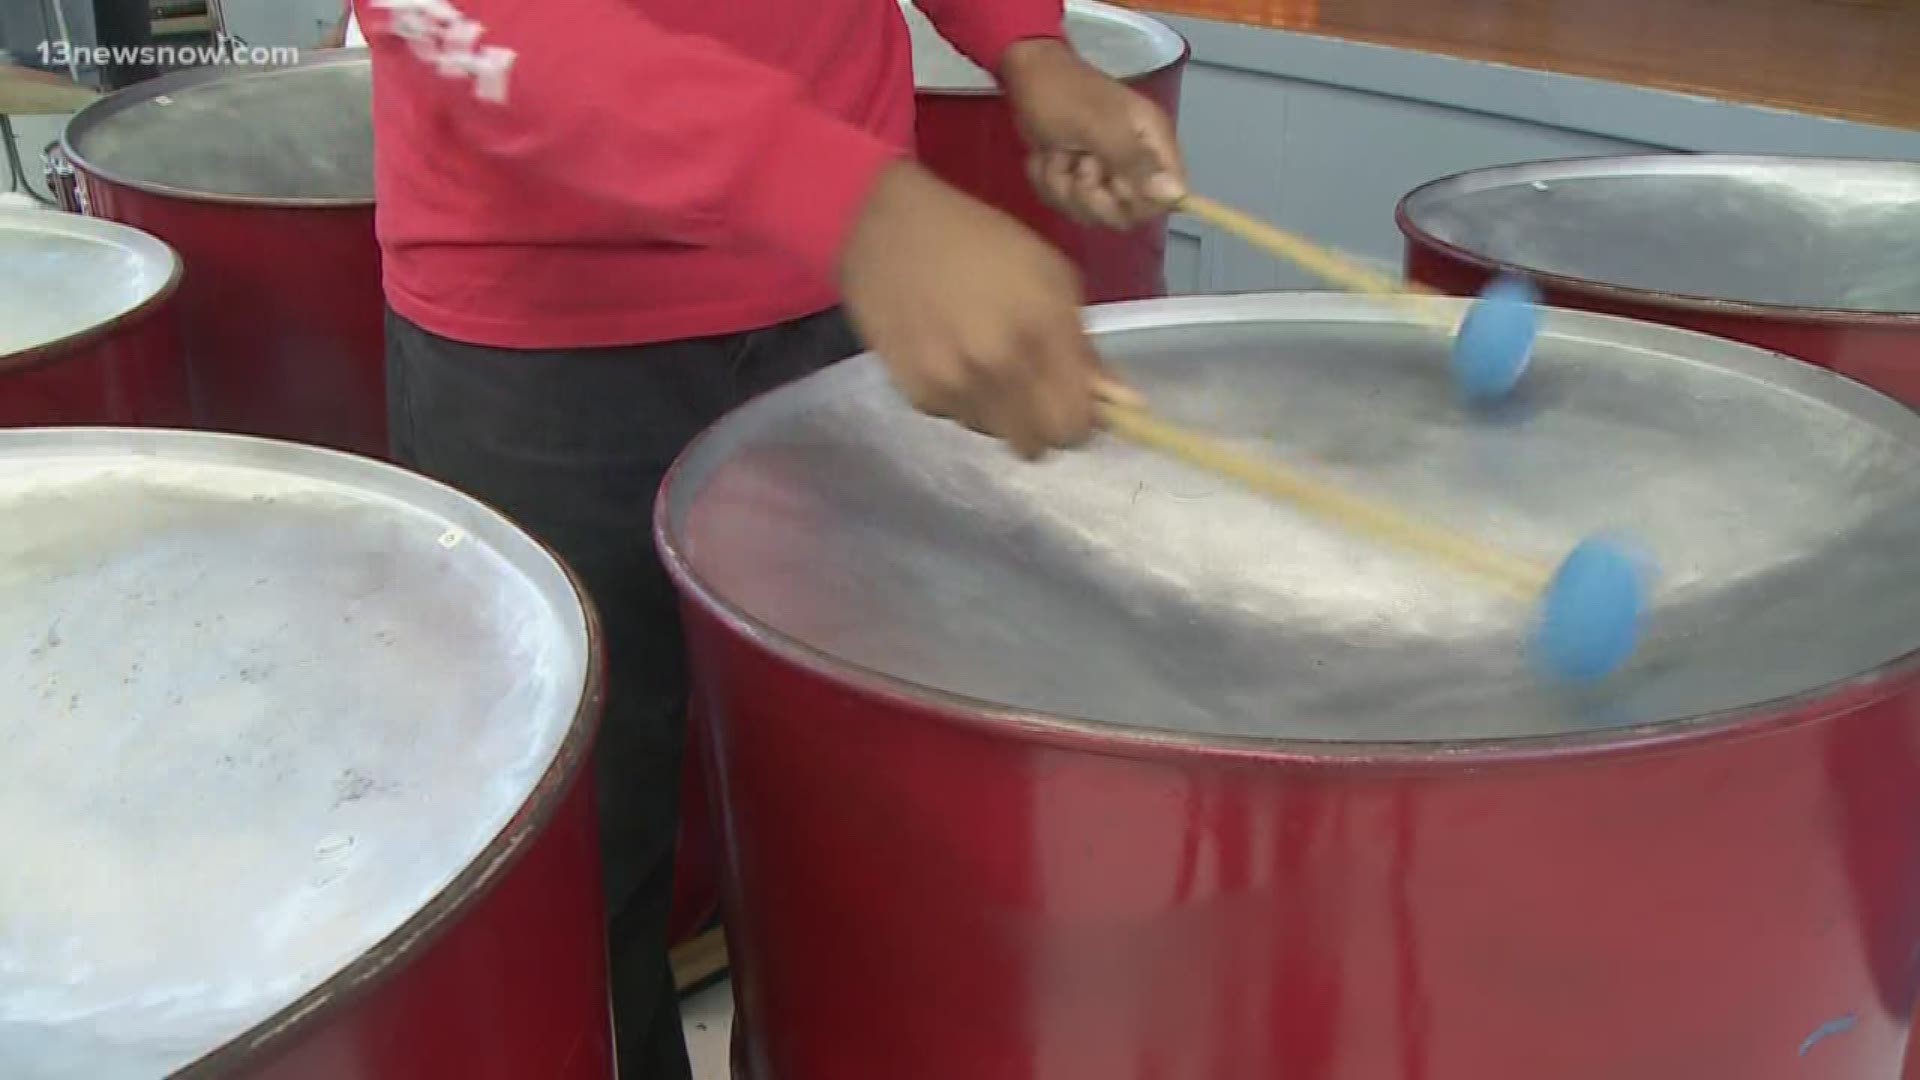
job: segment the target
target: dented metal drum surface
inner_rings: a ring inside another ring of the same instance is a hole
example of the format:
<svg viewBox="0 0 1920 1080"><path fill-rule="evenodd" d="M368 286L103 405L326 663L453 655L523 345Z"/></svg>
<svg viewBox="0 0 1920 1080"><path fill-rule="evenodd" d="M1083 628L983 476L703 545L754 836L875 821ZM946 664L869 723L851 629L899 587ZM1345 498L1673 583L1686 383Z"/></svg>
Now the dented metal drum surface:
<svg viewBox="0 0 1920 1080"><path fill-rule="evenodd" d="M384 314L374 216L371 78L365 51L338 51L288 66L210 66L175 72L119 91L83 109L69 123L62 142L87 212L152 232L179 251L184 261L183 330L200 427L274 437L382 456L388 452L384 390Z"/></svg>
<svg viewBox="0 0 1920 1080"><path fill-rule="evenodd" d="M1081 269L1088 302L1096 303L1157 297L1165 295L1166 222L1162 219L1127 233L1078 225L1040 203L1027 174L1025 144L1008 103L989 75L942 39L922 11L903 0L902 7L912 32L916 86L916 145L919 159L936 174L966 192L1015 216L1059 247ZM1065 27L1070 44L1090 63L1156 102L1177 122L1182 78L1190 55L1187 43L1173 28L1140 12L1092 0L1067 0Z"/></svg>
<svg viewBox="0 0 1920 1080"><path fill-rule="evenodd" d="M389 450L385 393L384 306L375 233L370 67L365 50L339 50L290 67L202 68L169 75L115 94L75 116L64 140L94 214L141 225L173 243L185 257L184 322L198 426L386 456ZM690 765L677 866L672 934L677 942L703 929L717 906L717 863L704 790Z"/></svg>
<svg viewBox="0 0 1920 1080"><path fill-rule="evenodd" d="M180 258L163 242L136 229L60 211L0 208L0 427L82 424L171 426L188 424L191 414L186 373L178 334L176 293L181 277Z"/></svg>
<svg viewBox="0 0 1920 1080"><path fill-rule="evenodd" d="M1409 277L1453 293L1470 296L1495 272L1522 272L1539 282L1550 302L1691 328L1772 349L1838 371L1914 405L1920 400L1920 163L1850 159L1659 154L1541 162L1473 171L1434 181L1405 196L1398 209Z"/></svg>
<svg viewBox="0 0 1920 1080"><path fill-rule="evenodd" d="M747 405L706 433L678 463L657 511L658 538L683 595L728 838L728 920L743 1035L739 1072L751 1080L1298 1078L1305 1080L1700 1080L1884 1080L1900 1067L1920 940L1920 415L1833 373L1718 338L1585 312L1549 311L1528 383L1505 409L1468 415L1452 399L1444 339L1363 297L1297 294L1146 302L1095 309L1090 322L1103 355L1166 414L1340 484L1550 562L1593 531L1627 530L1662 567L1643 654L1614 682L1576 693L1537 682L1524 652L1534 613L1478 585L1109 437L1036 465L904 405L872 356L854 360Z"/></svg>
<svg viewBox="0 0 1920 1080"><path fill-rule="evenodd" d="M368 459L271 441L202 433L86 428L0 430L0 704L0 1073L12 1080L153 1080L164 1076L320 1080L524 1077L607 1080L612 1074L599 864L587 759L598 714L600 667L594 621L562 564L500 516L450 489Z"/></svg>

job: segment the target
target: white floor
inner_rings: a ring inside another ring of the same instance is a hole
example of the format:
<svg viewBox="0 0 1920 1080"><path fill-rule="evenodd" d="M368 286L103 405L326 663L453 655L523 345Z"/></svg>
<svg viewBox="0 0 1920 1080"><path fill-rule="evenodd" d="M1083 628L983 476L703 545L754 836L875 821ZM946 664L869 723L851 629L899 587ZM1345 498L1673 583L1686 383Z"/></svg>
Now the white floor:
<svg viewBox="0 0 1920 1080"><path fill-rule="evenodd" d="M694 1080L730 1080L729 1044L733 1009L730 985L723 981L681 1001L681 1008L687 1041L692 1061Z"/></svg>

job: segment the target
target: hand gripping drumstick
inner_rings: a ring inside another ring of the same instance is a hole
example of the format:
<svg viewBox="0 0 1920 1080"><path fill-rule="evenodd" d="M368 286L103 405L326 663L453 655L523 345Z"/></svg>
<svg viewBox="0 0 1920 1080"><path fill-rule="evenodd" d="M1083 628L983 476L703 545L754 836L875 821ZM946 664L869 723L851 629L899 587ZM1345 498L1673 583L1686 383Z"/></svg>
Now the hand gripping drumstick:
<svg viewBox="0 0 1920 1080"><path fill-rule="evenodd" d="M1504 396L1518 383L1529 362L1539 323L1538 294L1523 278L1502 277L1491 283L1458 324L1434 301L1440 294L1414 283L1402 283L1300 237L1204 197L1188 193L1174 206L1230 233L1345 290L1383 297L1400 303L1415 319L1454 340L1450 363L1457 388L1470 401L1488 401Z"/></svg>
<svg viewBox="0 0 1920 1080"><path fill-rule="evenodd" d="M1316 514L1351 531L1421 554L1475 577L1523 601L1539 603L1540 614L1534 640L1537 657L1551 674L1569 682L1587 682L1609 675L1625 664L1635 650L1647 597L1641 565L1618 544L1600 537L1584 540L1554 569L1296 474L1276 462L1247 456L1221 443L1151 416L1134 390L1103 381L1098 412L1109 430L1117 435Z"/></svg>

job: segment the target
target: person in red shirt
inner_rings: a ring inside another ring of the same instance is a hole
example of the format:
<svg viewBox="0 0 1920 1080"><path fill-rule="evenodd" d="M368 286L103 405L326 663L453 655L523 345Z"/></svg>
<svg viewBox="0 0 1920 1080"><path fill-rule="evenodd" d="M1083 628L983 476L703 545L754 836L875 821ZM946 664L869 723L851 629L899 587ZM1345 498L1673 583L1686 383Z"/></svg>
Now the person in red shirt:
<svg viewBox="0 0 1920 1080"><path fill-rule="evenodd" d="M372 60L378 232L384 257L390 412L396 458L495 504L559 552L582 578L601 616L609 682L596 763L619 1067L626 1080L685 1080L688 1068L665 954L687 685L676 599L651 545L650 514L663 474L692 436L744 400L870 346L914 405L1000 438L1023 457L1082 442L1093 430L1100 364L1081 328L1079 279L1061 254L1012 219L942 184L911 161L913 81L910 33L895 0L354 0ZM1153 104L1083 63L1062 40L1062 0L919 0L941 34L1001 81L1018 113L1042 194L1075 217L1126 229L1164 211L1184 183L1170 122Z"/></svg>

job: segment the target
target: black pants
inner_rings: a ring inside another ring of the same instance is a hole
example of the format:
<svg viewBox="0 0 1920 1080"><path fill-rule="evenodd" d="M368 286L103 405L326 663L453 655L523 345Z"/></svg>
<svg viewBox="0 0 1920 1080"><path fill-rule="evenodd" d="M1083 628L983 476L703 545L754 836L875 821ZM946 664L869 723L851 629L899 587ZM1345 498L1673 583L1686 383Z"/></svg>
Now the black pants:
<svg viewBox="0 0 1920 1080"><path fill-rule="evenodd" d="M438 337L389 312L387 322L389 409L397 459L492 504L557 551L582 579L602 618L608 675L606 708L595 760L608 910L614 1018L622 1080L687 1080L690 1073L666 952L688 687L675 593L656 556L650 530L654 498L667 468L690 440L734 405L858 351L852 332L836 311L744 334L639 347L554 351L503 350L466 345Z"/></svg>

